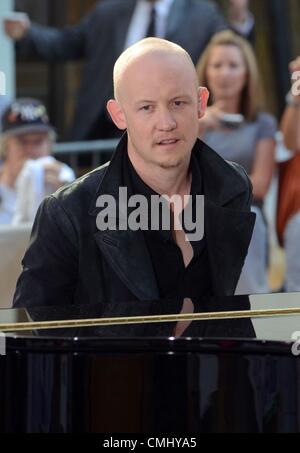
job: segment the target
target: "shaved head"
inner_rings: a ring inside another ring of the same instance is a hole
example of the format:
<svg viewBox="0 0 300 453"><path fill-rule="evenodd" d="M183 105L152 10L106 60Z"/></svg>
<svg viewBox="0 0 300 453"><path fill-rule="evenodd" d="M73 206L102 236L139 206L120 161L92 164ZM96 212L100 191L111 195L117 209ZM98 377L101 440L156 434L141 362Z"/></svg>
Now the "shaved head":
<svg viewBox="0 0 300 453"><path fill-rule="evenodd" d="M124 82L126 79L128 74L133 67L137 70L143 66L143 62L150 58L165 61L163 60L169 59L178 60L178 64L184 65L187 71L189 71L197 89L198 85L198 80L196 71L190 55L181 47L167 40L156 38L146 38L133 45L123 52L117 61L114 68L114 96L117 101L122 102L124 87Z"/></svg>
<svg viewBox="0 0 300 453"><path fill-rule="evenodd" d="M193 63L187 52L179 46L168 41L156 38L146 38L126 50L116 62L114 70L114 79L115 99L108 100L107 109L112 119L119 129L127 131L128 145L128 155L135 169L139 170L140 174L161 169L171 170L177 168L187 171L191 153L199 132L199 120L204 114L207 102L208 92L205 88L198 86L197 74Z"/></svg>

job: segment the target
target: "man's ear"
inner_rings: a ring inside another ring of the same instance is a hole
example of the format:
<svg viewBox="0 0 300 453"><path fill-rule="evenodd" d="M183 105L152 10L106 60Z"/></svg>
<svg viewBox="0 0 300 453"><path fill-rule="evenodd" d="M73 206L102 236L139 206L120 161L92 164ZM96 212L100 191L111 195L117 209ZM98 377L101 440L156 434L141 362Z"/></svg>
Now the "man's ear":
<svg viewBox="0 0 300 453"><path fill-rule="evenodd" d="M123 110L120 105L116 100L109 100L107 104L107 109L113 122L120 130L124 130L127 129L127 124L125 116Z"/></svg>
<svg viewBox="0 0 300 453"><path fill-rule="evenodd" d="M198 92L198 118L200 119L204 116L206 111L209 98L210 94L207 88L205 87L199 87Z"/></svg>

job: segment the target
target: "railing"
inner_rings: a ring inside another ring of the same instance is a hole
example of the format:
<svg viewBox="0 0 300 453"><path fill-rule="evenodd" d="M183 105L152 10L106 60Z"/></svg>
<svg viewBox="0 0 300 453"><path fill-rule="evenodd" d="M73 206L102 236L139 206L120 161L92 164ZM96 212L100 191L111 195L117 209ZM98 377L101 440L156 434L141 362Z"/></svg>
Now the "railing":
<svg viewBox="0 0 300 453"><path fill-rule="evenodd" d="M95 168L109 161L119 141L115 139L110 139L108 140L103 140L80 142L56 143L53 148L53 155L59 160L63 161L69 165L70 165L77 175L79 174L80 160L84 162L84 166L86 167L88 161L88 167Z"/></svg>

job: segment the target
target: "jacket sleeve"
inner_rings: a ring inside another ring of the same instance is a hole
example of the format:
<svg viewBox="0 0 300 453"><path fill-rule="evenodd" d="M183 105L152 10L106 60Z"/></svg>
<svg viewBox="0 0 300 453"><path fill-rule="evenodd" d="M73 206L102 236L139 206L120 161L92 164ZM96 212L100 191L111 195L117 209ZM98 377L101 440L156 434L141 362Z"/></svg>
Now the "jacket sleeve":
<svg viewBox="0 0 300 453"><path fill-rule="evenodd" d="M218 5L212 3L208 6L210 6L212 11L211 18L211 36L212 36L217 33L229 29L229 25L222 14Z"/></svg>
<svg viewBox="0 0 300 453"><path fill-rule="evenodd" d="M16 43L16 49L19 57L23 59L28 59L28 58L44 60L50 62L55 62L80 59L86 57L87 36L90 24L92 13L83 18L83 20L75 26L58 29L52 27L48 27L36 24L32 24L31 28L25 38Z"/></svg>
<svg viewBox="0 0 300 453"><path fill-rule="evenodd" d="M65 211L61 203L55 198L51 196L44 201L39 209L34 223L29 247L22 262L23 267L23 271L18 281L14 299L14 307L55 306L72 304L76 287L77 276L78 272L78 244L76 232L69 217Z"/></svg>

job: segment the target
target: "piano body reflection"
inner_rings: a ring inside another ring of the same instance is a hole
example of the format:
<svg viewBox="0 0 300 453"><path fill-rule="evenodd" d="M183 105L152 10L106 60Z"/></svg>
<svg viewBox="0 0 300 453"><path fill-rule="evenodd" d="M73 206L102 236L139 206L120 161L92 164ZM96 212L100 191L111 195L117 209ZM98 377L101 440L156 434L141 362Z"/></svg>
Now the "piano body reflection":
<svg viewBox="0 0 300 453"><path fill-rule="evenodd" d="M294 332L300 331L300 294L291 294L194 300L190 301L163 301L126 304L127 321L138 316L134 323L124 322L123 313L124 304L107 308L105 312L95 305L72 307L0 311L0 330L6 330L6 355L0 356L0 432L84 432L171 433L238 432L300 432L300 362L297 355L298 349L291 339ZM120 320L115 324L98 325L96 321L113 317ZM183 316L177 321L171 318L173 314ZM188 319L191 311L196 318ZM292 312L281 312L285 308ZM211 317L214 312L218 318Z"/></svg>

